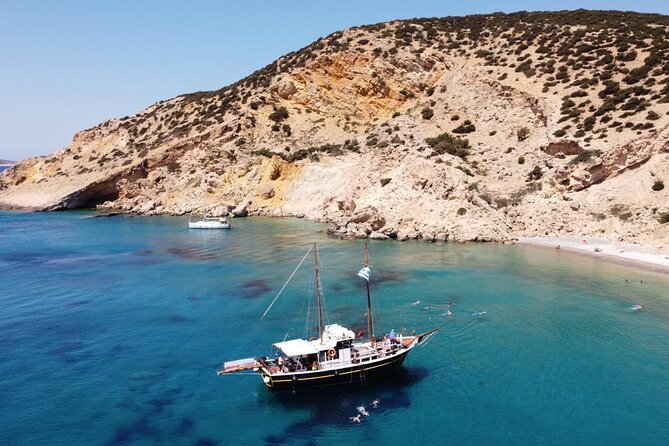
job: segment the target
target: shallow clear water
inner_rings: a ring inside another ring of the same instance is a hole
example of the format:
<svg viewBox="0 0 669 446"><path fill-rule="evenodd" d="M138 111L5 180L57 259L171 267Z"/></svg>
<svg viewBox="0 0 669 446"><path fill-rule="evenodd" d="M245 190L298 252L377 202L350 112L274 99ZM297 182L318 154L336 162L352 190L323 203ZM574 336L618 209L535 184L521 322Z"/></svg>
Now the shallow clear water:
<svg viewBox="0 0 669 446"><path fill-rule="evenodd" d="M315 322L304 323L312 302L307 298L312 271L309 258L264 320L259 318L313 241L319 242L324 287L329 319L357 329L365 326L363 289L354 275L361 263L362 240L335 240L325 236L324 226L298 220L234 219L231 231L189 231L181 218L92 218L85 212L31 214L0 212L0 443L16 445L67 444L115 445L194 444L492 444L665 445L669 428L669 278L618 266L564 252L519 246L370 242L377 311L383 331L442 329L427 345L412 352L404 368L383 382L360 387L297 394L268 392L258 376L215 376L221 361L271 353L270 343L306 334ZM366 405L372 414L359 425L349 421L359 405ZM645 308L637 314L628 309L638 302ZM368 405L375 397L382 401L377 410ZM449 301L453 303L451 316L444 315Z"/></svg>

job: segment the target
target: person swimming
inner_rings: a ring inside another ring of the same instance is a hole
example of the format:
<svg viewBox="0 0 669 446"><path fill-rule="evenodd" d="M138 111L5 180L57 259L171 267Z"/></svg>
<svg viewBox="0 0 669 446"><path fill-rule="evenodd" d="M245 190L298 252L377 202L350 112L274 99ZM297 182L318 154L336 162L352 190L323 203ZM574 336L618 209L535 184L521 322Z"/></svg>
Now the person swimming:
<svg viewBox="0 0 669 446"><path fill-rule="evenodd" d="M378 407L380 404L380 400L377 398L378 399L374 399L371 404L374 408L378 408Z"/></svg>
<svg viewBox="0 0 669 446"><path fill-rule="evenodd" d="M353 422L357 423L361 423L361 415L359 414L353 417L349 417L349 419Z"/></svg>
<svg viewBox="0 0 669 446"><path fill-rule="evenodd" d="M369 413L364 406L359 406L361 407L357 407L359 414L358 416L362 415L366 417L367 417L370 415Z"/></svg>
<svg viewBox="0 0 669 446"><path fill-rule="evenodd" d="M482 316L487 314L487 312L486 311L482 311L480 312L476 312L471 315L473 316Z"/></svg>
<svg viewBox="0 0 669 446"><path fill-rule="evenodd" d="M635 311L639 311L643 310L643 306L639 304L636 304L630 308L632 309L630 310Z"/></svg>
<svg viewBox="0 0 669 446"><path fill-rule="evenodd" d="M418 305L422 302L419 300L417 300L410 305Z"/></svg>

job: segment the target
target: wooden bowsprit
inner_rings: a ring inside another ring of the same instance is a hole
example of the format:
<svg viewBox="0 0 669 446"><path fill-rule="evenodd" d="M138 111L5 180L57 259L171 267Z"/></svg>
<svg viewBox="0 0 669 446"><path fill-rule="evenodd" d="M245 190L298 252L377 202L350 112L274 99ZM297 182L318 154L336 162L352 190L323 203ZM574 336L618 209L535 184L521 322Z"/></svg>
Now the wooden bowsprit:
<svg viewBox="0 0 669 446"><path fill-rule="evenodd" d="M237 360L225 362L223 365L223 369L217 371L217 375L221 375L248 370L258 369L261 366L255 358L246 358Z"/></svg>

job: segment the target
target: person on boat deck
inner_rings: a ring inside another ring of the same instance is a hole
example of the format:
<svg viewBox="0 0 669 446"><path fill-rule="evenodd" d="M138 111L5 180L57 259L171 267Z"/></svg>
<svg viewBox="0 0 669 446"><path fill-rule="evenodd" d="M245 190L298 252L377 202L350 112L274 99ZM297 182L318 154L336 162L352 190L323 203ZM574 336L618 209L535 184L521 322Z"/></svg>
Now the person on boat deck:
<svg viewBox="0 0 669 446"><path fill-rule="evenodd" d="M389 334L389 339L391 343L391 344L396 343L398 343L396 334L393 329L392 328Z"/></svg>
<svg viewBox="0 0 669 446"><path fill-rule="evenodd" d="M312 365L312 371L314 371L318 370L318 362L316 361L314 361Z"/></svg>

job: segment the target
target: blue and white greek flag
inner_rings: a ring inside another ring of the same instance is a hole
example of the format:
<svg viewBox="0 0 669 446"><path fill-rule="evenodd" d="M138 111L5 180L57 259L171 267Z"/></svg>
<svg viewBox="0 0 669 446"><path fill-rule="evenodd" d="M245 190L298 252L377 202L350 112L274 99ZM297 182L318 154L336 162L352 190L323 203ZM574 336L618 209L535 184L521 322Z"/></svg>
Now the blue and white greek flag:
<svg viewBox="0 0 669 446"><path fill-rule="evenodd" d="M365 266L359 271L357 275L362 278L368 281L369 281L370 273L370 268L367 266Z"/></svg>

